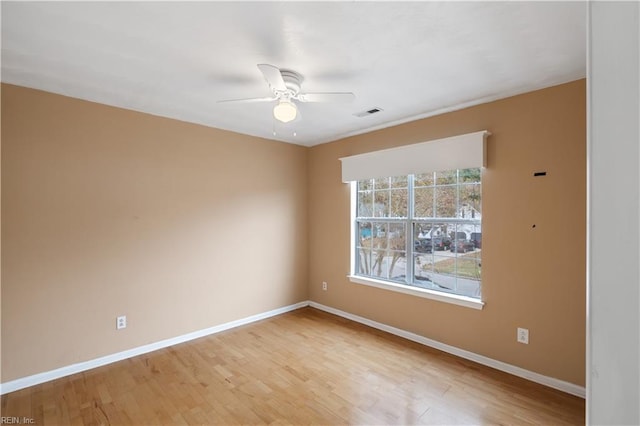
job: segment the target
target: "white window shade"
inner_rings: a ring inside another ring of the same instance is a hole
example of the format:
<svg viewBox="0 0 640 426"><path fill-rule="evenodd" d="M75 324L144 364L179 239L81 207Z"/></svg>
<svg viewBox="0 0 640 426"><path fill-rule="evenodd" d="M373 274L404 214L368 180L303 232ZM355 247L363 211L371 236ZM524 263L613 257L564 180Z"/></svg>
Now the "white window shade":
<svg viewBox="0 0 640 426"><path fill-rule="evenodd" d="M347 182L380 177L395 176L447 170L474 168L486 166L485 148L486 138L490 133L485 130L478 132L413 144L341 158L342 166L342 182Z"/></svg>

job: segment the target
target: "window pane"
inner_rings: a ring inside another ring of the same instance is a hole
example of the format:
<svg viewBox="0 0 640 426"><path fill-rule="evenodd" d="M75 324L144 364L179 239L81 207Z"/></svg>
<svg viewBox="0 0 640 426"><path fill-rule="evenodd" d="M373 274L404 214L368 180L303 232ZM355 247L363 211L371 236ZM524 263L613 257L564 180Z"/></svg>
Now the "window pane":
<svg viewBox="0 0 640 426"><path fill-rule="evenodd" d="M431 239L431 231L434 225L430 223L415 223L414 226L414 232L415 238L419 239L420 240Z"/></svg>
<svg viewBox="0 0 640 426"><path fill-rule="evenodd" d="M359 248L357 251L358 273L364 275L371 276L371 249Z"/></svg>
<svg viewBox="0 0 640 426"><path fill-rule="evenodd" d="M481 238L480 225L474 224L468 224L464 223L457 225L456 232L455 236L460 240L464 240L465 244L464 247L466 252L474 251L480 248L481 244Z"/></svg>
<svg viewBox="0 0 640 426"><path fill-rule="evenodd" d="M477 250L481 250L482 248L482 236L481 227L480 225L476 225L474 226L473 226L469 235L470 235L470 239L471 241L474 245Z"/></svg>
<svg viewBox="0 0 640 426"><path fill-rule="evenodd" d="M396 281L405 283L406 269L406 232L404 223L373 223L373 229L371 266L369 274L372 276Z"/></svg>
<svg viewBox="0 0 640 426"><path fill-rule="evenodd" d="M388 247L393 250L405 252L406 246L405 223L390 223L388 226L389 231L387 237L388 235Z"/></svg>
<svg viewBox="0 0 640 426"><path fill-rule="evenodd" d="M433 251L442 251L449 250L451 240L449 236L449 227L452 226L445 223L434 223L430 232L431 241L432 243Z"/></svg>
<svg viewBox="0 0 640 426"><path fill-rule="evenodd" d="M415 217L435 217L434 210L434 187L424 187L422 188L414 188L414 199Z"/></svg>
<svg viewBox="0 0 640 426"><path fill-rule="evenodd" d="M460 294L472 297L480 297L480 264L479 259L476 258L476 254L474 252L473 254L459 255L457 266L457 272L458 276L457 285L457 292Z"/></svg>
<svg viewBox="0 0 640 426"><path fill-rule="evenodd" d="M434 257L432 253L419 253L414 255L414 274L417 281L430 281L433 271L433 263Z"/></svg>
<svg viewBox="0 0 640 426"><path fill-rule="evenodd" d="M360 191L369 190L373 189L373 180L371 179L368 179L364 180L358 181L357 186L357 190Z"/></svg>
<svg viewBox="0 0 640 426"><path fill-rule="evenodd" d="M449 217L451 218L456 217L456 186L445 186L441 187L435 187L436 208L435 217Z"/></svg>
<svg viewBox="0 0 640 426"><path fill-rule="evenodd" d="M418 287L432 289L431 278L433 270L433 248L431 238L431 232L434 226L429 223L413 223L414 250L414 275L412 284Z"/></svg>
<svg viewBox="0 0 640 426"><path fill-rule="evenodd" d="M392 189L390 192L391 196L390 203L390 217L407 217L408 215L407 211L408 201L408 191L406 187L402 189Z"/></svg>
<svg viewBox="0 0 640 426"><path fill-rule="evenodd" d="M380 191L374 191L374 206L373 217L388 217L389 213L389 191L385 190Z"/></svg>
<svg viewBox="0 0 640 426"><path fill-rule="evenodd" d="M454 292L456 291L456 259L455 254L448 251L444 251L434 254L433 263L433 269L432 280L434 285L438 286L442 290Z"/></svg>
<svg viewBox="0 0 640 426"><path fill-rule="evenodd" d="M481 211L481 184L466 184L459 187L460 201L459 199L461 218L480 219Z"/></svg>
<svg viewBox="0 0 640 426"><path fill-rule="evenodd" d="M385 177L383 178L378 178L374 179L374 186L376 190L379 189L385 189L389 188L389 183L390 179L389 177Z"/></svg>
<svg viewBox="0 0 640 426"><path fill-rule="evenodd" d="M390 223L388 226L388 231L387 235L388 239L388 243L387 260L388 264L389 278L395 281L406 282L406 238L405 223Z"/></svg>
<svg viewBox="0 0 640 426"><path fill-rule="evenodd" d="M481 180L481 168L472 168L470 169L465 169L459 170L459 183L470 183L475 182L479 183Z"/></svg>
<svg viewBox="0 0 640 426"><path fill-rule="evenodd" d="M457 259L457 276L465 278L478 281L480 278L480 253L468 253L463 255L459 255Z"/></svg>
<svg viewBox="0 0 640 426"><path fill-rule="evenodd" d="M362 222L358 224L358 238L357 243L358 247L371 248L372 244L372 224L369 222Z"/></svg>
<svg viewBox="0 0 640 426"><path fill-rule="evenodd" d="M447 171L442 171L436 172L436 185L456 184L457 178L457 171L455 170L451 170Z"/></svg>
<svg viewBox="0 0 640 426"><path fill-rule="evenodd" d="M373 217L373 195L372 191L358 191L358 200L357 211L356 215L359 217Z"/></svg>
<svg viewBox="0 0 640 426"><path fill-rule="evenodd" d="M468 241L468 235L465 231L465 225L461 224L449 224L448 229L450 230L449 234L451 241L452 246L450 247L450 251L463 252L469 251L470 247L471 246L465 245Z"/></svg>
<svg viewBox="0 0 640 426"><path fill-rule="evenodd" d="M407 176L397 176L391 178L391 187L394 188L407 188L407 183L408 181Z"/></svg>
<svg viewBox="0 0 640 426"><path fill-rule="evenodd" d="M384 278L388 278L388 262L386 254L387 254L386 250L373 250L372 264L371 275L377 277Z"/></svg>
<svg viewBox="0 0 640 426"><path fill-rule="evenodd" d="M428 173L418 174L415 175L414 185L415 187L428 186L433 186L435 181L434 180L434 175L433 171Z"/></svg>
<svg viewBox="0 0 640 426"><path fill-rule="evenodd" d="M372 236L372 224L369 222L357 222L358 227L356 245L357 243L356 252L357 272L362 275L370 275Z"/></svg>
<svg viewBox="0 0 640 426"><path fill-rule="evenodd" d="M387 235L387 223L373 223L373 230L372 247L377 248L386 249L388 240Z"/></svg>
<svg viewBox="0 0 640 426"><path fill-rule="evenodd" d="M389 252L389 263L390 261L389 270L389 278L394 281L406 284L405 278L406 276L406 257L404 251L400 252L393 251L395 252Z"/></svg>

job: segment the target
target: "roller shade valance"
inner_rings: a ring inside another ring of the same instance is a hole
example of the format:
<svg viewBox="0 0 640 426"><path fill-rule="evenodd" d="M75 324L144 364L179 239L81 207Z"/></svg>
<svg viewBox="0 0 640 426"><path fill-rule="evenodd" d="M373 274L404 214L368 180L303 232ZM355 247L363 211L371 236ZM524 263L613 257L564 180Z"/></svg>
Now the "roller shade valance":
<svg viewBox="0 0 640 426"><path fill-rule="evenodd" d="M342 182L347 182L380 177L414 174L437 171L482 167L486 165L485 149L486 137L490 135L487 130L477 132L382 150L340 158L342 165Z"/></svg>

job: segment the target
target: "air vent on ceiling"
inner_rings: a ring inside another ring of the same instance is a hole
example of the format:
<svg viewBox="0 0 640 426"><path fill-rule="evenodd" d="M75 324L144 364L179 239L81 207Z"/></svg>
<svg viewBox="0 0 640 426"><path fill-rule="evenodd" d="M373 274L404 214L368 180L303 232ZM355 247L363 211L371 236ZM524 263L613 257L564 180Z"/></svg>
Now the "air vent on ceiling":
<svg viewBox="0 0 640 426"><path fill-rule="evenodd" d="M358 113L353 114L354 116L359 117L363 117L367 116L383 111L381 108L375 107Z"/></svg>

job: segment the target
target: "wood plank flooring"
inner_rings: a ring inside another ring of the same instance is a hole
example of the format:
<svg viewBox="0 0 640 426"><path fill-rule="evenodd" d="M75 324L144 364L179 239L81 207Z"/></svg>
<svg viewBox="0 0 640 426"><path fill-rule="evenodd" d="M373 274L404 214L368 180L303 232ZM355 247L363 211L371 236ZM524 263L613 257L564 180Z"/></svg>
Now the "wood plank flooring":
<svg viewBox="0 0 640 426"><path fill-rule="evenodd" d="M434 424L571 425L584 424L584 400L450 355L312 308L304 308L283 315L8 394L1 397L2 416L30 417L39 425L113 425L274 424L320 424L327 425L350 424Z"/></svg>

